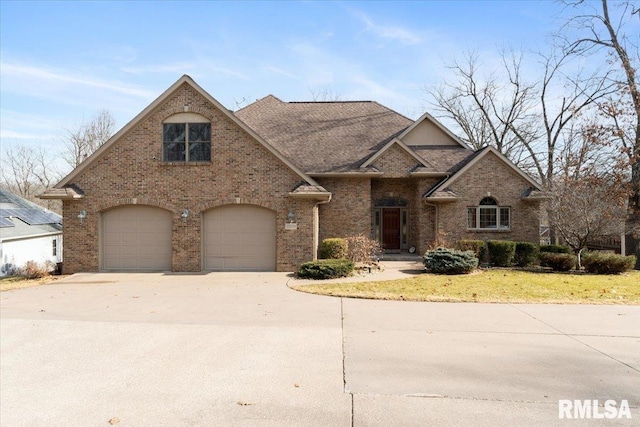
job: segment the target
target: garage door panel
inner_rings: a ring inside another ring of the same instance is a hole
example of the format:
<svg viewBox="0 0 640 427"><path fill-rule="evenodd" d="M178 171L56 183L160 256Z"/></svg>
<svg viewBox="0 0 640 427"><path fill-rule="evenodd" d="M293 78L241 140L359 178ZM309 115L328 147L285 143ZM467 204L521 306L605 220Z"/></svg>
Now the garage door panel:
<svg viewBox="0 0 640 427"><path fill-rule="evenodd" d="M208 270L252 270L271 271L275 270L276 230L276 216L274 211L251 205L232 205L213 209L204 214L204 268Z"/></svg>
<svg viewBox="0 0 640 427"><path fill-rule="evenodd" d="M102 213L102 228L101 239L102 269L107 270L170 270L172 262L172 217L170 212L159 208L138 205L120 207Z"/></svg>

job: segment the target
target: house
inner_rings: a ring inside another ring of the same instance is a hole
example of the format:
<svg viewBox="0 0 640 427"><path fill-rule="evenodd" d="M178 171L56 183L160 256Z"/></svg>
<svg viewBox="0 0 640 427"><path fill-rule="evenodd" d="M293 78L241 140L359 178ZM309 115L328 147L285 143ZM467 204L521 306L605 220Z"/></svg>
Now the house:
<svg viewBox="0 0 640 427"><path fill-rule="evenodd" d="M490 146L474 152L428 113L414 121L375 102L284 102L270 95L234 113L228 110L185 74L167 90L53 188L40 197L62 199L65 228L65 272L112 270L169 270L181 272L217 270L244 270L293 271L301 263L315 258L319 242L324 238L363 234L379 239L386 251L406 251L413 247L421 254L441 231L451 242L461 239L504 239L538 242L541 186Z"/></svg>
<svg viewBox="0 0 640 427"><path fill-rule="evenodd" d="M10 192L0 189L0 276L10 275L29 261L34 261L44 267L49 261L52 265L62 262L62 217Z"/></svg>

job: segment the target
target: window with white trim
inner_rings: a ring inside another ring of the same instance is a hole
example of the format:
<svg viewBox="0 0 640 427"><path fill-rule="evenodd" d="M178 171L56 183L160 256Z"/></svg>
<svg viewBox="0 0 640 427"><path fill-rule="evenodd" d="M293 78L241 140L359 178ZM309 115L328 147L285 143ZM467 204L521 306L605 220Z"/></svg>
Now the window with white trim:
<svg viewBox="0 0 640 427"><path fill-rule="evenodd" d="M467 210L467 228L471 230L510 230L510 207L503 206L499 206L496 200L491 197L485 197L480 202L478 206L468 207Z"/></svg>

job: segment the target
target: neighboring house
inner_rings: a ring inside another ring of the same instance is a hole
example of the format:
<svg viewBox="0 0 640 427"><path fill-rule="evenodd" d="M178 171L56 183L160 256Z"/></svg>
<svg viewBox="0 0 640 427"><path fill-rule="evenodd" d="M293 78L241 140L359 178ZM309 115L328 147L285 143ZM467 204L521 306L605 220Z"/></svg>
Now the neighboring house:
<svg viewBox="0 0 640 427"><path fill-rule="evenodd" d="M24 266L28 261L34 261L43 267L49 262L55 264L62 262L62 217L18 196L4 190L0 189L0 276L11 274L17 269Z"/></svg>
<svg viewBox="0 0 640 427"><path fill-rule="evenodd" d="M460 239L504 239L539 242L541 186L491 147L474 152L427 113L415 122L375 102L284 102L270 95L234 113L228 110L187 76L182 77L70 174L40 197L63 200L65 227L65 272L109 270L169 270L186 272L208 270L295 270L300 263L316 258L318 243L324 238L363 234L377 238L387 251L406 251L413 246L421 254L442 232L451 243Z"/></svg>

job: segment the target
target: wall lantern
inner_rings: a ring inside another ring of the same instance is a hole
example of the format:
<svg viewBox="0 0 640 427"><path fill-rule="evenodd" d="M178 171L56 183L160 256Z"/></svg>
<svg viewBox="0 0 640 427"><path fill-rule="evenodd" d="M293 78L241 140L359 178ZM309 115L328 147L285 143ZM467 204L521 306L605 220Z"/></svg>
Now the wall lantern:
<svg viewBox="0 0 640 427"><path fill-rule="evenodd" d="M181 212L181 217L183 222L186 223L190 213L188 209L184 209L182 213Z"/></svg>
<svg viewBox="0 0 640 427"><path fill-rule="evenodd" d="M290 209L287 215L287 218L289 223L293 223L295 219L295 217L294 213L292 209Z"/></svg>
<svg viewBox="0 0 640 427"><path fill-rule="evenodd" d="M84 219L86 218L87 214L86 210L81 210L77 216L80 222L80 224L83 224Z"/></svg>

